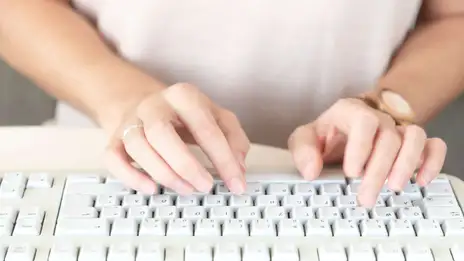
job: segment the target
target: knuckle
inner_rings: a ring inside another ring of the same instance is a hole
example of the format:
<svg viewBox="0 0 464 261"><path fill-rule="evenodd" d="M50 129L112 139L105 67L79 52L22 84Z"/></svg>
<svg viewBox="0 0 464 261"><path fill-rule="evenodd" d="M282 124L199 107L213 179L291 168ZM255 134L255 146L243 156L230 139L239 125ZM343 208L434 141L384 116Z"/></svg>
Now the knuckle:
<svg viewBox="0 0 464 261"><path fill-rule="evenodd" d="M362 123L367 124L374 126L379 126L380 122L378 115L374 112L373 111L359 108L358 110L357 108L357 114L358 112L357 118L359 118Z"/></svg>
<svg viewBox="0 0 464 261"><path fill-rule="evenodd" d="M424 139L428 136L427 135L424 129L416 125L411 125L406 127L406 133L412 136Z"/></svg>
<svg viewBox="0 0 464 261"><path fill-rule="evenodd" d="M390 129L385 129L387 130L383 130L381 134L381 138L385 144L386 146L390 146L394 148L396 149L394 150L399 150L401 146L402 142L402 140L399 134L394 130Z"/></svg>
<svg viewBox="0 0 464 261"><path fill-rule="evenodd" d="M202 137L200 138L205 141L212 140L214 139L212 138L218 138L215 136L218 136L218 132L214 125L206 125L206 123L203 127L195 130L193 132L197 134L198 137Z"/></svg>

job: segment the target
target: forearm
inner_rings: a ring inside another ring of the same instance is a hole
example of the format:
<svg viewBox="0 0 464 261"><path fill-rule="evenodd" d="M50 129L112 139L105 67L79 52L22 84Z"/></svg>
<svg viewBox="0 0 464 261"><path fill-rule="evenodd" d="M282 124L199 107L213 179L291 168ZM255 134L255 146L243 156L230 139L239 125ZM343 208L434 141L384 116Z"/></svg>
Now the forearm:
<svg viewBox="0 0 464 261"><path fill-rule="evenodd" d="M455 16L418 25L398 51L385 75L379 81L378 87L386 87L392 89L400 94L407 99L416 114L416 119L419 124L424 124L439 112L454 99L464 90L464 16Z"/></svg>
<svg viewBox="0 0 464 261"><path fill-rule="evenodd" d="M41 87L59 99L65 100L94 118L99 124L109 128L116 124L124 107L142 97L147 93L164 86L128 63L117 57L104 42L93 27L67 5L56 1L0 0L0 55L13 67L33 80Z"/></svg>

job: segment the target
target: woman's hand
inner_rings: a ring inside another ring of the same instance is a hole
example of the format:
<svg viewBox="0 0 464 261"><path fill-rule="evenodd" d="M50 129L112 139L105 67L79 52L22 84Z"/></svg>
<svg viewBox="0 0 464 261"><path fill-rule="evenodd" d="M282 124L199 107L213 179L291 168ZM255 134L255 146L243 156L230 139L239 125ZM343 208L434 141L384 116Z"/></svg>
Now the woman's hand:
<svg viewBox="0 0 464 261"><path fill-rule="evenodd" d="M211 191L213 180L211 174L197 161L188 148L185 142L193 142L199 145L211 161L221 177L232 192L241 193L245 190L244 165L244 160L249 148L249 141L235 115L215 104L196 88L188 84L177 84L160 91L154 92L143 99L127 112L123 122L115 132L115 136L106 151L107 166L112 173L129 187L148 193L155 193L157 183L172 189L181 194L187 194L195 191L206 192ZM130 163L133 159L146 173L142 173Z"/></svg>
<svg viewBox="0 0 464 261"><path fill-rule="evenodd" d="M418 167L417 181L419 185L426 185L439 174L444 163L447 148L445 143L439 138L427 138L425 131L421 127L414 125L403 127L396 126L394 121L389 115L373 109L357 99L341 99L313 122L296 129L289 138L289 147L293 155L296 166L305 178L314 180L320 173L324 163L343 162L343 170L348 177L363 177L358 196L361 205L372 207L375 203L381 189L387 180L388 187L396 191L401 190Z"/></svg>

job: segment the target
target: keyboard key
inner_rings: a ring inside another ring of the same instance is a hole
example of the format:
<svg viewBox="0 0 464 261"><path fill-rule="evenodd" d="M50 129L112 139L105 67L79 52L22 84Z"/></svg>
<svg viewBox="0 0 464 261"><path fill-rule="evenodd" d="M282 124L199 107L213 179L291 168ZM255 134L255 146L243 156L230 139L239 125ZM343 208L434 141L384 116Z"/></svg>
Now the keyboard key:
<svg viewBox="0 0 464 261"><path fill-rule="evenodd" d="M109 225L108 221L104 219L92 218L73 218L71 219L63 219L58 221L56 229L56 236L68 235L70 236L74 235L97 236L109 236Z"/></svg>
<svg viewBox="0 0 464 261"><path fill-rule="evenodd" d="M283 197L282 202L282 206L288 209L292 208L293 207L302 207L306 206L306 203L304 197L300 195L287 195Z"/></svg>
<svg viewBox="0 0 464 261"><path fill-rule="evenodd" d="M78 251L77 247L70 243L59 243L54 245L50 251L48 261L76 261L78 257Z"/></svg>
<svg viewBox="0 0 464 261"><path fill-rule="evenodd" d="M304 231L303 226L299 220L293 219L284 219L277 222L277 235L280 237L284 237L288 236L293 237L303 237L304 235Z"/></svg>
<svg viewBox="0 0 464 261"><path fill-rule="evenodd" d="M306 237L315 237L319 236L326 237L332 237L332 232L331 227L328 221L327 220L315 219L309 219L305 224L305 233Z"/></svg>
<svg viewBox="0 0 464 261"><path fill-rule="evenodd" d="M163 236L166 234L166 230L165 223L164 221L160 219L150 218L147 218L143 219L140 225L139 234L139 236Z"/></svg>
<svg viewBox="0 0 464 261"><path fill-rule="evenodd" d="M193 234L193 225L191 221L186 219L172 219L168 221L167 232L167 236L192 236Z"/></svg>
<svg viewBox="0 0 464 261"><path fill-rule="evenodd" d="M343 188L339 185L341 184L322 184L319 189L320 195L325 195L331 197L332 199L343 194L342 189Z"/></svg>
<svg viewBox="0 0 464 261"><path fill-rule="evenodd" d="M165 260L165 256L164 249L159 245L155 243L144 243L139 246L137 253L137 257L136 261L163 261Z"/></svg>
<svg viewBox="0 0 464 261"><path fill-rule="evenodd" d="M326 195L316 195L309 198L308 206L315 208L324 207L329 207L333 206L333 203L330 197Z"/></svg>
<svg viewBox="0 0 464 261"><path fill-rule="evenodd" d="M262 236L275 237L276 235L276 228L272 222L273 221L271 221L267 219L258 219L256 220L252 220L250 224L250 236Z"/></svg>
<svg viewBox="0 0 464 261"><path fill-rule="evenodd" d="M49 173L45 173L41 172L43 173L31 173L28 179L26 188L51 188L53 184L53 178Z"/></svg>
<svg viewBox="0 0 464 261"><path fill-rule="evenodd" d="M120 206L113 206L111 207L103 207L100 213L100 218L108 220L113 220L117 218L121 218L125 217L125 210Z"/></svg>
<svg viewBox="0 0 464 261"><path fill-rule="evenodd" d="M149 206L152 207L169 206L173 206L173 200L171 196L169 195L151 195L149 201Z"/></svg>
<svg viewBox="0 0 464 261"><path fill-rule="evenodd" d="M241 261L241 250L237 244L233 243L220 243L215 247L214 256L214 261Z"/></svg>
<svg viewBox="0 0 464 261"><path fill-rule="evenodd" d="M279 201L275 195L260 195L256 197L256 204L254 204L258 207L263 208L270 206L279 206Z"/></svg>
<svg viewBox="0 0 464 261"><path fill-rule="evenodd" d="M377 261L389 261L393 260L398 261L405 261L405 258L402 249L398 244L394 243L383 243L385 244L380 244L377 248Z"/></svg>
<svg viewBox="0 0 464 261"><path fill-rule="evenodd" d="M136 195L127 195L123 197L122 205L124 208L128 208L134 206L140 206L147 205L145 199L143 195L138 194Z"/></svg>
<svg viewBox="0 0 464 261"><path fill-rule="evenodd" d="M435 260L430 249L427 246L419 244L414 244L416 245L408 245L405 249L404 253L405 251L406 260L414 260L429 261L433 261Z"/></svg>
<svg viewBox="0 0 464 261"><path fill-rule="evenodd" d="M203 202L203 206L207 208L219 206L226 206L227 204L225 197L222 195L207 195L206 197L205 195Z"/></svg>
<svg viewBox="0 0 464 261"><path fill-rule="evenodd" d="M435 196L453 196L453 190L450 184L451 183L444 182L442 183L432 183L424 187L424 197Z"/></svg>
<svg viewBox="0 0 464 261"><path fill-rule="evenodd" d="M133 219L117 218L116 220L115 218L111 228L111 236L122 236L120 235L127 236L133 236L137 235L138 229L137 223Z"/></svg>
<svg viewBox="0 0 464 261"><path fill-rule="evenodd" d="M371 219L367 219L369 220L362 220L360 221L360 225L361 235L364 237L387 237L388 235L384 222L381 220Z"/></svg>
<svg viewBox="0 0 464 261"><path fill-rule="evenodd" d="M94 218L98 217L98 211L93 207L73 207L68 205L68 206L62 209L61 210L59 216L60 219L71 218Z"/></svg>
<svg viewBox="0 0 464 261"><path fill-rule="evenodd" d="M463 216L461 209L458 207L426 207L425 210L425 217L428 219L434 219L441 220L459 218L459 219L464 217Z"/></svg>
<svg viewBox="0 0 464 261"><path fill-rule="evenodd" d="M319 260L322 261L348 261L347 258L345 250L343 246L337 244L333 244L331 245L327 245L321 246L318 250L319 256Z"/></svg>
<svg viewBox="0 0 464 261"><path fill-rule="evenodd" d="M273 206L275 207L266 207L263 212L263 218L266 219L274 220L275 221L283 219L287 219L288 217L286 209L283 207L277 207Z"/></svg>
<svg viewBox="0 0 464 261"><path fill-rule="evenodd" d="M259 243L249 243L244 246L243 253L243 257L242 261L270 261L270 257L269 250L266 246L265 244Z"/></svg>
<svg viewBox="0 0 464 261"><path fill-rule="evenodd" d="M272 254L272 260L275 261L299 261L299 255L298 250L294 245L290 244L275 244L272 248L271 252Z"/></svg>
<svg viewBox="0 0 464 261"><path fill-rule="evenodd" d="M236 218L241 219L247 220L256 219L260 219L261 217L261 213L259 209L260 208L254 207L241 207L243 208L239 208L236 213Z"/></svg>
<svg viewBox="0 0 464 261"><path fill-rule="evenodd" d="M244 194L246 195L255 196L261 195L265 194L265 192L262 184L254 182L249 182L251 183L247 183L246 190Z"/></svg>
<svg viewBox="0 0 464 261"><path fill-rule="evenodd" d="M349 207L351 208L346 208L343 214L343 217L347 219L350 219L358 221L361 220L368 219L369 217L368 213L366 209L367 208L359 207Z"/></svg>
<svg viewBox="0 0 464 261"><path fill-rule="evenodd" d="M135 261L135 251L134 247L130 244L126 244L123 243L119 244L114 244L109 247L108 256L107 261Z"/></svg>
<svg viewBox="0 0 464 261"><path fill-rule="evenodd" d="M231 195L229 199L229 206L235 208L251 206L253 206L253 202L251 196L245 195Z"/></svg>
<svg viewBox="0 0 464 261"><path fill-rule="evenodd" d="M335 237L359 237L360 235L358 225L356 220L348 219L339 219L334 221L333 226L333 233Z"/></svg>
<svg viewBox="0 0 464 261"><path fill-rule="evenodd" d="M213 256L211 247L205 244L199 243L195 244L192 244L187 246L185 250L185 261L213 261Z"/></svg>
<svg viewBox="0 0 464 261"><path fill-rule="evenodd" d="M441 237L443 236L443 232L441 228L440 224L437 220L427 219L419 219L414 225L414 227L416 231L417 236L422 237Z"/></svg>
<svg viewBox="0 0 464 261"><path fill-rule="evenodd" d="M78 261L90 261L88 260L95 261L106 261L106 257L107 252L105 247L100 245L92 244L86 244L81 247L81 248L79 252L79 257Z"/></svg>
<svg viewBox="0 0 464 261"><path fill-rule="evenodd" d="M225 221L223 225L223 236L248 236L249 234L247 223L243 220L239 219L231 219L226 221Z"/></svg>
<svg viewBox="0 0 464 261"><path fill-rule="evenodd" d="M317 194L316 188L311 184L305 183L301 183L303 184L296 184L293 189L292 192L292 194L296 195L300 195L306 197L312 196Z"/></svg>
<svg viewBox="0 0 464 261"><path fill-rule="evenodd" d="M195 231L195 236L220 236L221 234L221 227L218 221L219 220L207 219L201 219L196 222Z"/></svg>
<svg viewBox="0 0 464 261"><path fill-rule="evenodd" d="M219 220L227 220L233 218L233 212L230 207L223 206L221 207L212 207L209 212L209 218Z"/></svg>
<svg viewBox="0 0 464 261"><path fill-rule="evenodd" d="M270 195L274 195L280 197L286 196L286 195L290 194L290 189L288 184L278 183L272 183L274 184L269 184L269 185L266 191L266 194Z"/></svg>
<svg viewBox="0 0 464 261"><path fill-rule="evenodd" d="M464 219L449 219L451 220L446 220L443 222L443 226L442 226L445 236L460 236L464 235Z"/></svg>
<svg viewBox="0 0 464 261"><path fill-rule="evenodd" d="M182 212L182 218L192 220L196 220L206 218L206 210L201 206L193 206L191 207L186 207Z"/></svg>
<svg viewBox="0 0 464 261"><path fill-rule="evenodd" d="M390 220L387 224L388 233L390 237L407 237L409 236L413 237L417 235L416 234L414 230L413 225L410 220L404 219L406 220L395 219L394 220Z"/></svg>
<svg viewBox="0 0 464 261"><path fill-rule="evenodd" d="M5 261L33 261L35 256L36 249L29 245L25 244L20 244L22 245L13 245L9 247L5 258Z"/></svg>
<svg viewBox="0 0 464 261"><path fill-rule="evenodd" d="M290 213L290 218L295 219L302 221L306 221L306 220L314 218L315 216L313 208L309 207L295 207L294 209L293 207Z"/></svg>
<svg viewBox="0 0 464 261"><path fill-rule="evenodd" d="M103 182L103 178L101 176L94 174L70 174L69 176L68 174L67 181L66 179L67 184L80 183L91 183L96 184L101 183Z"/></svg>
<svg viewBox="0 0 464 261"><path fill-rule="evenodd" d="M117 196L113 195L99 195L96 199L95 203L95 207L99 208L106 207L120 206L120 201Z"/></svg>
<svg viewBox="0 0 464 261"><path fill-rule="evenodd" d="M347 251L348 256L348 260L371 261L376 261L376 259L375 254L373 248L368 244L364 243L360 243L358 244L354 244L350 245Z"/></svg>

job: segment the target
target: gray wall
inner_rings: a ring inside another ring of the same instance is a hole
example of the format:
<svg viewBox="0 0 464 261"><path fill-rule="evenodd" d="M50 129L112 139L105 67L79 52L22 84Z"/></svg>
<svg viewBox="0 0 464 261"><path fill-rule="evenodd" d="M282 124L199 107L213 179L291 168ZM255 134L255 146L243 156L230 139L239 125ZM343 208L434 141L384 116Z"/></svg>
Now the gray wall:
<svg viewBox="0 0 464 261"><path fill-rule="evenodd" d="M30 82L15 72L0 60L0 125L33 125L40 124L44 121L53 117L55 101L36 87ZM464 112L464 96L449 106L449 107L427 127L429 136L435 136L444 138L448 145L448 155L444 171L460 177L464 179L464 121L462 115Z"/></svg>

